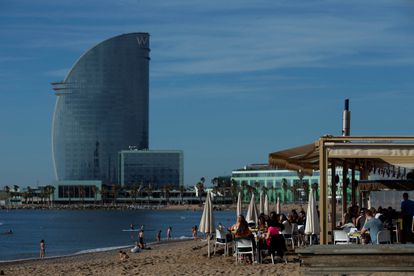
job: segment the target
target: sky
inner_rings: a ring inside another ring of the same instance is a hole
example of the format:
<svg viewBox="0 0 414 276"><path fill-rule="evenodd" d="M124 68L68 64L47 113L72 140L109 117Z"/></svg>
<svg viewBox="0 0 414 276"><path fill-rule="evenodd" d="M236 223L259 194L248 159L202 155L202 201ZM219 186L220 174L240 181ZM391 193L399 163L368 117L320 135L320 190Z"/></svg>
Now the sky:
<svg viewBox="0 0 414 276"><path fill-rule="evenodd" d="M351 135L414 135L414 1L404 0L293 1L235 0L222 1L174 0L87 0L60 1L56 0L0 0L0 186L9 185L32 186L50 184L54 179L51 151L51 124L56 97L49 83L63 79L69 69L83 53L101 41L123 33L136 32L150 32L151 61L150 66L150 149L180 149L184 151L185 185L193 185L204 176L208 184L214 176L230 175L232 170L254 163L266 163L270 152L309 143L326 134L341 135L344 99L350 98L351 122Z"/></svg>

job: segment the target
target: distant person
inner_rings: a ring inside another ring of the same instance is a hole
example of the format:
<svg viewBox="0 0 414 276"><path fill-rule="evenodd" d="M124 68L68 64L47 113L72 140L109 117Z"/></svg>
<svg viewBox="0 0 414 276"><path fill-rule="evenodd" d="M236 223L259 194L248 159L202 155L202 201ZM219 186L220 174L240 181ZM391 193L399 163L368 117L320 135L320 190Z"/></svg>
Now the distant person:
<svg viewBox="0 0 414 276"><path fill-rule="evenodd" d="M404 192L406 193L403 193L403 200L401 203L402 224L402 237L401 241L402 243L411 242L412 240L412 224L414 213L414 201L410 200L409 199L408 193Z"/></svg>
<svg viewBox="0 0 414 276"><path fill-rule="evenodd" d="M141 249L144 249L145 245L144 240L144 231L141 227L141 231L140 229L138 236L139 236L139 245Z"/></svg>
<svg viewBox="0 0 414 276"><path fill-rule="evenodd" d="M130 250L132 254L133 253L137 253L140 252L140 247L139 242L136 242L135 246Z"/></svg>
<svg viewBox="0 0 414 276"><path fill-rule="evenodd" d="M172 228L170 225L167 229L167 240L170 240L172 237Z"/></svg>
<svg viewBox="0 0 414 276"><path fill-rule="evenodd" d="M133 241L134 238L134 225L132 224L130 224L130 228L131 232L130 236Z"/></svg>
<svg viewBox="0 0 414 276"><path fill-rule="evenodd" d="M195 241L197 238L197 236L198 228L196 224L192 229L192 235Z"/></svg>
<svg viewBox="0 0 414 276"><path fill-rule="evenodd" d="M40 257L42 260L45 256L45 241L42 239L40 242Z"/></svg>
<svg viewBox="0 0 414 276"><path fill-rule="evenodd" d="M156 236L157 243L158 242L162 241L161 240L161 234L162 230L159 230Z"/></svg>
<svg viewBox="0 0 414 276"><path fill-rule="evenodd" d="M372 244L376 244L377 242L377 235L379 231L383 230L383 223L378 219L373 216L373 212L370 210L365 211L366 221L361 231L362 236L365 232L369 231L370 239Z"/></svg>

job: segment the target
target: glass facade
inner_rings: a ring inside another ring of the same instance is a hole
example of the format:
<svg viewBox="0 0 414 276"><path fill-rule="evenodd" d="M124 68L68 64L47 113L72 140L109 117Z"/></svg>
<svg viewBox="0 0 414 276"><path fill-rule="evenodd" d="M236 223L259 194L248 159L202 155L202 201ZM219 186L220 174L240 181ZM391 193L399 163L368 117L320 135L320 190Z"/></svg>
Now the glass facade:
<svg viewBox="0 0 414 276"><path fill-rule="evenodd" d="M54 167L57 180L101 180L105 184L114 184L117 179L117 155L119 151L128 149L131 145L138 149L148 149L149 65L149 33L131 33L117 36L102 42L83 54L70 70L63 82L52 83L57 99L53 118L52 135L52 146Z"/></svg>
<svg viewBox="0 0 414 276"><path fill-rule="evenodd" d="M53 184L55 188L53 197L55 201L66 201L71 200L75 201L86 200L100 200L101 198L100 193L102 189L102 181L90 181L92 180L85 181L81 181L77 180L73 181L57 181Z"/></svg>
<svg viewBox="0 0 414 276"><path fill-rule="evenodd" d="M119 151L119 183L123 186L129 187L142 184L147 187L150 183L153 188L159 188L170 184L172 188L177 188L183 184L183 151L165 151L147 150L141 151L137 150Z"/></svg>
<svg viewBox="0 0 414 276"><path fill-rule="evenodd" d="M306 201L307 199L304 187L307 186L310 190L314 185L319 186L319 182L320 176L319 171L314 171L312 176L304 176L301 183L298 175L296 171L282 170L249 170L241 169L239 170L232 171L232 180L236 182L238 185L246 187L248 185L261 190L263 186L268 190L268 194L271 201L276 201L277 197L281 198L283 202L302 201ZM331 170L328 170L328 194L331 194L330 181ZM342 183L340 182L337 189L337 196L341 196L342 190ZM339 176L342 182L342 168L337 168L335 174ZM354 178L359 179L359 173L357 170ZM248 194L247 189L243 190L246 196ZM351 170L349 170L347 175L351 176ZM286 182L286 186L282 184Z"/></svg>

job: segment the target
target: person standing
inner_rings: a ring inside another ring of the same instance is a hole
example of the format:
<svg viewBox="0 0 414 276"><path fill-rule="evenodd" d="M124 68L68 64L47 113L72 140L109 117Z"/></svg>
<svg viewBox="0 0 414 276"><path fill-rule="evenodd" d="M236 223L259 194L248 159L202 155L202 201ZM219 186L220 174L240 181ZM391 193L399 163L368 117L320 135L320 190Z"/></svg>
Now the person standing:
<svg viewBox="0 0 414 276"><path fill-rule="evenodd" d="M141 230L139 232L139 246L142 250L143 249L145 248L144 237L144 231L142 227Z"/></svg>
<svg viewBox="0 0 414 276"><path fill-rule="evenodd" d="M402 237L401 241L402 243L411 242L412 240L412 224L414 213L414 201L410 200L407 192L406 192L404 193L403 194L403 201L401 202L402 226Z"/></svg>
<svg viewBox="0 0 414 276"><path fill-rule="evenodd" d="M45 241L42 239L40 242L40 257L42 260L45 256Z"/></svg>
<svg viewBox="0 0 414 276"><path fill-rule="evenodd" d="M161 234L162 230L159 230L156 237L158 243L159 242L161 241Z"/></svg>
<svg viewBox="0 0 414 276"><path fill-rule="evenodd" d="M170 225L167 229L167 240L170 240L172 236L172 228Z"/></svg>

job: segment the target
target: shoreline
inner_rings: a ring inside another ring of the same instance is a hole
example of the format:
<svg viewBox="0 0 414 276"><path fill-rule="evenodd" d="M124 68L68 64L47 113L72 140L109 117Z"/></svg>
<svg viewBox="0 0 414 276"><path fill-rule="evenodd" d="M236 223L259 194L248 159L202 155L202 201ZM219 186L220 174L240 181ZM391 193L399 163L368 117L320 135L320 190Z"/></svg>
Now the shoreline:
<svg viewBox="0 0 414 276"><path fill-rule="evenodd" d="M114 252L122 249L133 248L135 244L129 244L131 245L114 246L102 248L97 248L81 250L74 253L59 255L51 256L47 256L42 259L38 257L34 257L21 259L5 260L0 260L0 265L9 264L17 264L29 262L33 262L47 260L51 260L67 258L84 255L90 254L107 252L114 251ZM159 242L155 241L146 243L147 247L174 243L188 241L194 239L191 237L180 237L169 240L164 239Z"/></svg>

